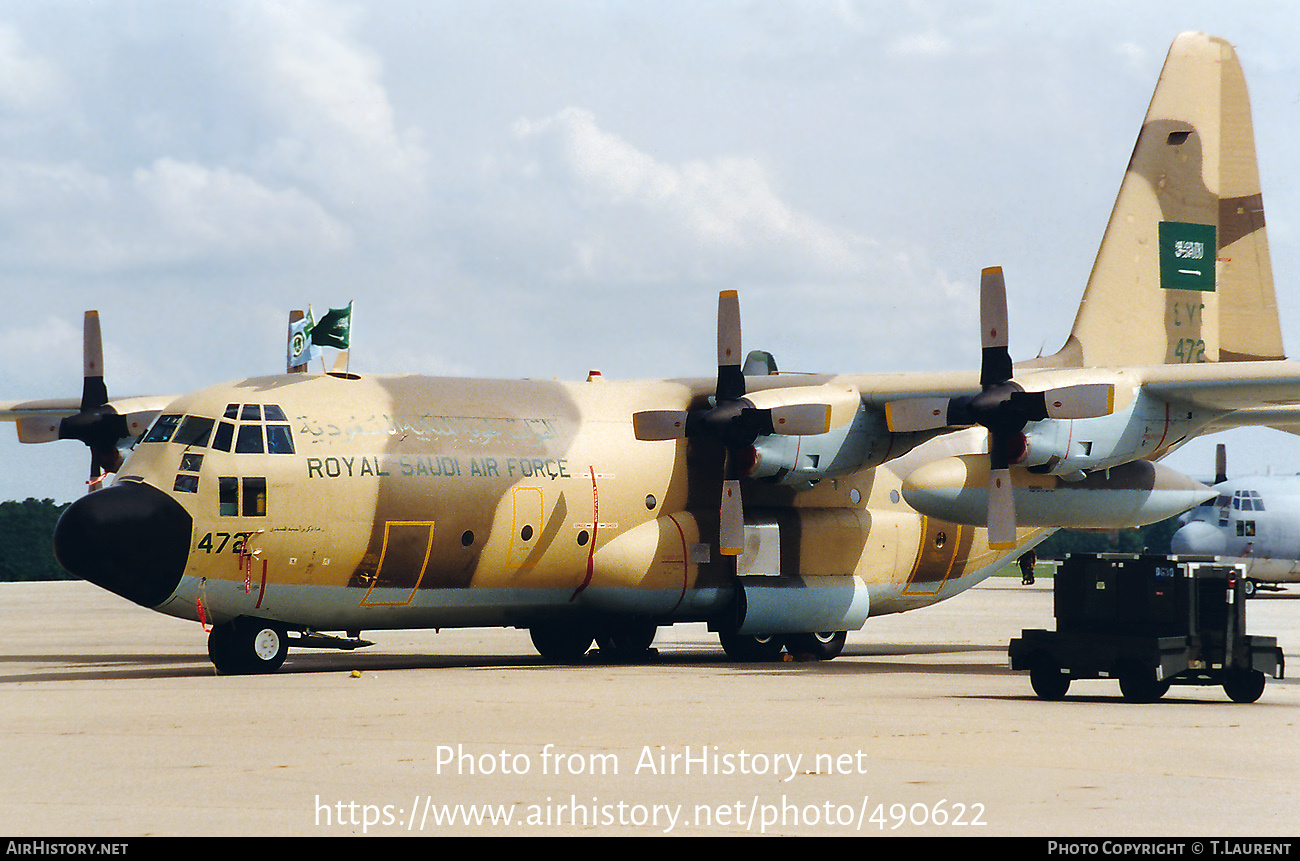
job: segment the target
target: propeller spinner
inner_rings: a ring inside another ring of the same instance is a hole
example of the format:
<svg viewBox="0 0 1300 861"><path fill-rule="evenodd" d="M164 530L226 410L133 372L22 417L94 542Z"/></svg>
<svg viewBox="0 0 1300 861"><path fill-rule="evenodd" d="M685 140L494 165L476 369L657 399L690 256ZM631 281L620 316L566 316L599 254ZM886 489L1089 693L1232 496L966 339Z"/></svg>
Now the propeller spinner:
<svg viewBox="0 0 1300 861"><path fill-rule="evenodd" d="M740 481L747 450L760 435L814 435L828 432L831 407L827 404L798 403L761 409L746 397L746 382L741 363L741 334L738 293L724 290L718 297L718 370L714 402L710 408L693 410L649 410L633 414L634 436L640 440L662 440L707 437L722 442L724 449L723 478L720 507L719 548L723 555L740 555L744 544L744 520Z"/></svg>
<svg viewBox="0 0 1300 861"><path fill-rule="evenodd" d="M953 398L912 398L886 404L887 425L892 432L922 431L942 428L981 425L988 430L989 479L987 523L991 548L1014 547L1016 524L1010 466L1025 455L1024 425L1033 420L1093 418L1113 412L1114 386L1109 384L1088 384L1062 387L1040 392L1026 392L1012 380L1013 367L1008 347L1005 282L1001 267L990 267L981 272L981 391L975 395Z"/></svg>

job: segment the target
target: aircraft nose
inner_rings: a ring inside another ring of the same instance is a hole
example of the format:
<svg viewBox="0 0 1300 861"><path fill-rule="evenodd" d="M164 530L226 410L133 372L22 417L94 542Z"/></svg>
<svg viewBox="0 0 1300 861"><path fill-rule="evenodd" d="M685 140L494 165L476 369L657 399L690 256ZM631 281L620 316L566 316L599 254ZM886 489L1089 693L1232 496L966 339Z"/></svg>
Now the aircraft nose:
<svg viewBox="0 0 1300 861"><path fill-rule="evenodd" d="M154 607L166 600L177 588L186 565L191 540L192 518L180 504L155 487L138 482L121 482L76 500L62 515L55 528L54 547L56 559L70 573L146 607Z"/></svg>
<svg viewBox="0 0 1300 861"><path fill-rule="evenodd" d="M1226 540L1222 531L1204 521L1191 521L1177 530L1171 538L1171 553L1184 554L1224 555L1226 551Z"/></svg>

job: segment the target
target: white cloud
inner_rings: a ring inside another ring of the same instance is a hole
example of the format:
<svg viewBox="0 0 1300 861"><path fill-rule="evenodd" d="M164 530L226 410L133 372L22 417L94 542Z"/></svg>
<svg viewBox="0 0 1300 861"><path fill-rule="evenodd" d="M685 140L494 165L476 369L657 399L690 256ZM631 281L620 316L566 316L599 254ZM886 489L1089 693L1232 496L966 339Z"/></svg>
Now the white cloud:
<svg viewBox="0 0 1300 861"><path fill-rule="evenodd" d="M665 243L677 244L688 268L704 267L716 274L761 266L835 278L862 272L871 243L847 231L835 229L782 201L757 158L730 156L707 160L692 160L676 166L658 160L616 135L601 129L590 112L572 106L542 120L520 120L514 129L518 139L537 143L532 153L541 171L559 171L579 184L586 193L580 202L588 217L580 228L589 234L575 244L581 270L599 278L600 257L611 247L635 248L639 245L661 251ZM631 209L638 223L616 243L607 233L611 214ZM651 260L642 260L643 268L652 269ZM616 263L624 267L628 261L622 256Z"/></svg>
<svg viewBox="0 0 1300 861"><path fill-rule="evenodd" d="M270 4L259 2L245 4L241 15L252 43L253 83L278 129L277 137L264 147L265 158L276 169L314 183L331 196L334 206L345 207L375 203L392 206L392 194L408 195L424 186L428 157L415 130L399 130L392 105L382 81L383 64L379 56L365 47L355 35L358 13L343 7L302 0Z"/></svg>
<svg viewBox="0 0 1300 861"><path fill-rule="evenodd" d="M59 90L59 77L53 65L43 58L35 55L28 49L20 33L10 25L0 22L0 104L23 110L32 109L42 104Z"/></svg>

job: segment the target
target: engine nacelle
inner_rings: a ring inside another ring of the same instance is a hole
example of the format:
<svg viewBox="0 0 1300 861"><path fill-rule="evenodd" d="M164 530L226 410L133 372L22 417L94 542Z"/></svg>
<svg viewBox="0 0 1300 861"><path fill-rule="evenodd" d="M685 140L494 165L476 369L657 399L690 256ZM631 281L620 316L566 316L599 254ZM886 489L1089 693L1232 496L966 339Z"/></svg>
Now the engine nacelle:
<svg viewBox="0 0 1300 861"><path fill-rule="evenodd" d="M831 428L827 433L807 436L762 436L754 443L752 464L744 473L749 477L786 485L804 485L878 465L904 454L917 445L933 437L936 432L892 433L888 430L883 413L863 405L860 394L854 386L828 385L819 387L802 387L755 392L745 397L757 407L768 408L794 403L827 403L831 405Z"/></svg>
<svg viewBox="0 0 1300 861"><path fill-rule="evenodd" d="M1214 490L1160 464L1147 461L1134 461L1108 469L1092 472L1080 481L1067 481L1057 476L1031 473L1019 467L1012 469L1013 498L1018 525L1088 528L1120 528L1147 525L1178 514L1216 495ZM985 526L988 509L989 468L987 455L964 455L937 460L912 472L903 483L903 495L908 504L925 515L963 524Z"/></svg>

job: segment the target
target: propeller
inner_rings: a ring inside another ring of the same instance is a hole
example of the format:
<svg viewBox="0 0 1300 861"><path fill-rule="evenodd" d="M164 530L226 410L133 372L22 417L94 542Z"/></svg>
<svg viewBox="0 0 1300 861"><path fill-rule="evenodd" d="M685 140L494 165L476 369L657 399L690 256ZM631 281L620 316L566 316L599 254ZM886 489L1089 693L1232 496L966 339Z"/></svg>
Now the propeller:
<svg viewBox="0 0 1300 861"><path fill-rule="evenodd" d="M1109 384L1086 384L1062 387L1039 392L1027 392L1012 380L1013 367L1008 347L1005 282L1001 266L982 270L980 302L982 355L979 394L954 398L914 398L886 403L887 424L892 433L980 425L988 429L989 482L987 523L991 548L1014 547L1016 526L1010 465L1019 461L1025 454L1024 426L1032 420L1093 418L1113 412L1114 386Z"/></svg>
<svg viewBox="0 0 1300 861"><path fill-rule="evenodd" d="M89 484L92 490L97 488L104 474L117 472L124 460L117 446L118 442L130 436L128 416L120 414L108 403L108 395L103 376L103 349L98 311L87 311L84 318L83 335L83 390L78 411L55 422L48 418L32 416L21 419L18 428L21 442L45 442L57 439L77 439L90 448L91 459Z"/></svg>
<svg viewBox="0 0 1300 861"><path fill-rule="evenodd" d="M740 555L744 544L743 504L739 480L752 461L752 445L760 435L816 435L829 431L831 409L829 404L797 403L762 407L763 397L772 389L746 399L746 381L741 362L741 335L738 293L724 290L718 297L718 375L712 407L694 410L650 410L633 413L633 430L637 440L665 440L687 438L711 438L722 443L724 450L723 477L720 508L719 547L723 555Z"/></svg>

